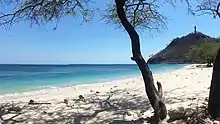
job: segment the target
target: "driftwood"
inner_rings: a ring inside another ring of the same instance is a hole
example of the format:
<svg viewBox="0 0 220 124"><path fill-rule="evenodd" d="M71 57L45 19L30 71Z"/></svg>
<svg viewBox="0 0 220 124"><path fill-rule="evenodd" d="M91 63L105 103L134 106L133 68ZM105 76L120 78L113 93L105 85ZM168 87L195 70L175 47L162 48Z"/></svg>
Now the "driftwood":
<svg viewBox="0 0 220 124"><path fill-rule="evenodd" d="M35 100L30 100L28 104L29 105L33 105L46 104L52 104L50 103L40 103L33 101Z"/></svg>

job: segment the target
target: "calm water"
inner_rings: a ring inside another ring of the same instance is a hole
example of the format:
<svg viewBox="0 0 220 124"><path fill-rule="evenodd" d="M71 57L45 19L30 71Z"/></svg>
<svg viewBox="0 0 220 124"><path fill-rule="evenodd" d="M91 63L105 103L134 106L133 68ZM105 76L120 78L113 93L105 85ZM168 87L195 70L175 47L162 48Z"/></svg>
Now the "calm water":
<svg viewBox="0 0 220 124"><path fill-rule="evenodd" d="M0 94L20 92L43 89L45 88L61 86L74 85L80 84L97 83L124 78L136 76L141 75L136 65L0 65ZM182 68L187 65L183 64L161 64L159 65L150 65L151 70L155 73L158 73L177 69Z"/></svg>

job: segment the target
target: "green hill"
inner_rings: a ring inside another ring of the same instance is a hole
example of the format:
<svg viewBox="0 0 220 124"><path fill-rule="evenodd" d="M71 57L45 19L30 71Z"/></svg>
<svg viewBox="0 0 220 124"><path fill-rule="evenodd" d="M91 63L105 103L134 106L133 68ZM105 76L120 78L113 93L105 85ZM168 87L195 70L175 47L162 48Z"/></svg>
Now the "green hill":
<svg viewBox="0 0 220 124"><path fill-rule="evenodd" d="M187 35L180 38L175 38L167 47L151 57L148 61L149 64L153 64L170 63L205 63L212 60L212 58L215 58L216 53L218 49L220 46L220 39L218 38L213 38L200 32L195 32L197 33L191 33Z"/></svg>

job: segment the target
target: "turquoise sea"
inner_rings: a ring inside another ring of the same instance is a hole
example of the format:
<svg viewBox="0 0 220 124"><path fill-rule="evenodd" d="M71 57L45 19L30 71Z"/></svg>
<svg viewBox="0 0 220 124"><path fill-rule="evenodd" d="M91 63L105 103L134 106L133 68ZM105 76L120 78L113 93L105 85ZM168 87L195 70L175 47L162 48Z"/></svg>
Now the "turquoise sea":
<svg viewBox="0 0 220 124"><path fill-rule="evenodd" d="M37 90L54 87L59 87L71 85L87 84L92 83L97 83L126 78L132 77L141 75L136 65L132 64L85 64L63 65L9 65L3 64L5 65L0 65L0 94L23 92ZM160 64L156 65L149 65L153 73L161 73L166 71L170 71L182 68L187 64Z"/></svg>

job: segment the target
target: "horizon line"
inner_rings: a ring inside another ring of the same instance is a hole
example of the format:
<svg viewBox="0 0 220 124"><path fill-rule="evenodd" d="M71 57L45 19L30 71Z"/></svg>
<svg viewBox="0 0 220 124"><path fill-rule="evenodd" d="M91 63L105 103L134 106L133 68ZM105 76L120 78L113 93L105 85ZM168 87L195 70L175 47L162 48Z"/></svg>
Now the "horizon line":
<svg viewBox="0 0 220 124"><path fill-rule="evenodd" d="M10 64L6 63L8 64L2 63L0 63L0 65L137 65L134 63L135 64L129 63L81 63L67 64L59 64L55 63L57 64L53 63L38 63L40 64L32 63L21 63L23 64L19 63L11 63L13 64L9 63Z"/></svg>

